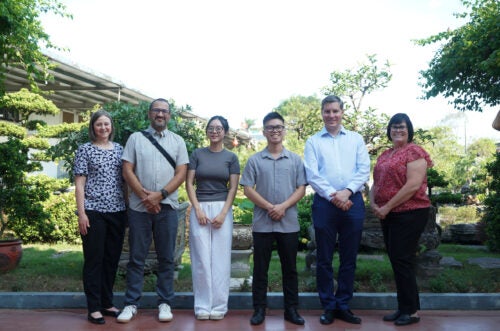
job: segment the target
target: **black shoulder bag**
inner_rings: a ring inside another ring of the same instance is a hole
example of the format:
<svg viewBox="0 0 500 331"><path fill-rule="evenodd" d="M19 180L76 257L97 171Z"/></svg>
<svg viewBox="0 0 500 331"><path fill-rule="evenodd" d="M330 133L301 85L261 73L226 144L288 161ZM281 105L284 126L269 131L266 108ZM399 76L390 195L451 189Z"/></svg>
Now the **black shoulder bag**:
<svg viewBox="0 0 500 331"><path fill-rule="evenodd" d="M149 139L154 146L159 150L168 161L175 171L176 166L175 162L171 156L168 153L157 141L149 132L144 130L145 131L141 131L142 134Z"/></svg>

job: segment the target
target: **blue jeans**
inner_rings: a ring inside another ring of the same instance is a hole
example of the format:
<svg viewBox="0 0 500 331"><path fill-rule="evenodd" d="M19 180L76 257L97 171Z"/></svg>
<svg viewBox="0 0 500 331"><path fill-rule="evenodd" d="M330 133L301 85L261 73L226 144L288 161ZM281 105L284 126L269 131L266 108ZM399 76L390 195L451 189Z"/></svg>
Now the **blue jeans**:
<svg viewBox="0 0 500 331"><path fill-rule="evenodd" d="M317 251L317 287L321 303L325 310L341 309L342 310L349 309L348 304L353 295L354 287L354 279L356 264L356 260L362 232L365 215L365 208L363 199L361 193L358 192L349 198L353 202L353 206L347 211L343 211L327 200L315 194L312 206L312 213L316 239ZM335 248L337 241L338 235L339 265L337 279L338 287L334 294L333 282L334 276L332 264Z"/></svg>
<svg viewBox="0 0 500 331"><path fill-rule="evenodd" d="M178 223L177 212L169 205L163 205L159 214L151 214L129 210L129 237L130 257L127 266L127 289L125 295L125 305L137 305L142 295L144 279L144 269L146 257L153 238L154 240L158 264L158 271L157 276L156 289L158 296L158 305L164 303L171 305L174 295L174 272L175 266L174 259L174 255Z"/></svg>

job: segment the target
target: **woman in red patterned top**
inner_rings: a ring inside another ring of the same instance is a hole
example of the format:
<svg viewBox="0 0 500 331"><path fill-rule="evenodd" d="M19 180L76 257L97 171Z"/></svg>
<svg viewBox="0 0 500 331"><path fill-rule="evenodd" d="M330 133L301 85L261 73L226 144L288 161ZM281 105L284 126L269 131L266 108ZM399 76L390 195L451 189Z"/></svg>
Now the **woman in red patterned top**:
<svg viewBox="0 0 500 331"><path fill-rule="evenodd" d="M378 158L374 170L374 183L370 192L371 208L381 222L385 244L394 274L397 291L398 310L391 314L384 316L383 321L393 321L397 325L406 325L419 322L417 312L420 308L419 296L415 272L415 259L419 239L426 225L431 203L426 193L427 187L427 168L432 166L432 162L428 153L422 148L412 142L414 133L413 126L408 116L403 113L397 113L390 119L387 129L387 135L393 146L381 154Z"/></svg>

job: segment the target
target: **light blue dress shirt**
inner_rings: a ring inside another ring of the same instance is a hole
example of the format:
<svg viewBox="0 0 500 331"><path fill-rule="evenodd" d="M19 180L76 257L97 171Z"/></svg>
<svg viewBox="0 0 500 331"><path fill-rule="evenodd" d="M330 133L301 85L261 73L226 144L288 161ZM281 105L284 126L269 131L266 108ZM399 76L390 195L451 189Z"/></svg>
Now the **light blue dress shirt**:
<svg viewBox="0 0 500 331"><path fill-rule="evenodd" d="M304 161L307 179L308 182L317 194L326 199L331 200L330 194L348 188L355 193L362 190L365 183L369 180L370 168L370 160L366 146L361 135L355 132L347 130L341 125L341 129L337 135L333 136L327 131L325 127L306 141L304 156Z"/></svg>

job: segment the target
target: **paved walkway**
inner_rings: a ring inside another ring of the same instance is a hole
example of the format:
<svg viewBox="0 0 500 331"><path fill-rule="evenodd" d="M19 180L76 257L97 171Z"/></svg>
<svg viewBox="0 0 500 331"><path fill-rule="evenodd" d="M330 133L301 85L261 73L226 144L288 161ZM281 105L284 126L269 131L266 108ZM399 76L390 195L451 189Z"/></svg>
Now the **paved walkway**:
<svg viewBox="0 0 500 331"><path fill-rule="evenodd" d="M42 331L46 330L55 331L104 330L148 330L193 331L197 330L208 331L226 331L301 330L305 331L314 330L342 331L351 330L380 331L400 330L451 331L495 331L500 329L500 311L464 311L424 310L420 312L421 319L420 323L402 327L396 327L392 322L383 322L381 316L390 312L385 310L357 310L353 312L364 320L360 326L337 320L327 327L319 323L320 310L301 310L300 312L307 322L304 326L297 326L283 320L283 311L278 309L269 310L265 322L258 326L250 326L249 321L252 310L231 310L222 321L198 321L194 318L192 310L173 310L174 320L168 323L161 323L156 320L157 311L152 309L139 310L138 315L128 324L117 323L113 317L106 317L106 325L94 325L87 321L85 309L55 309L51 310L43 309L30 310L20 309L0 309L0 331Z"/></svg>

